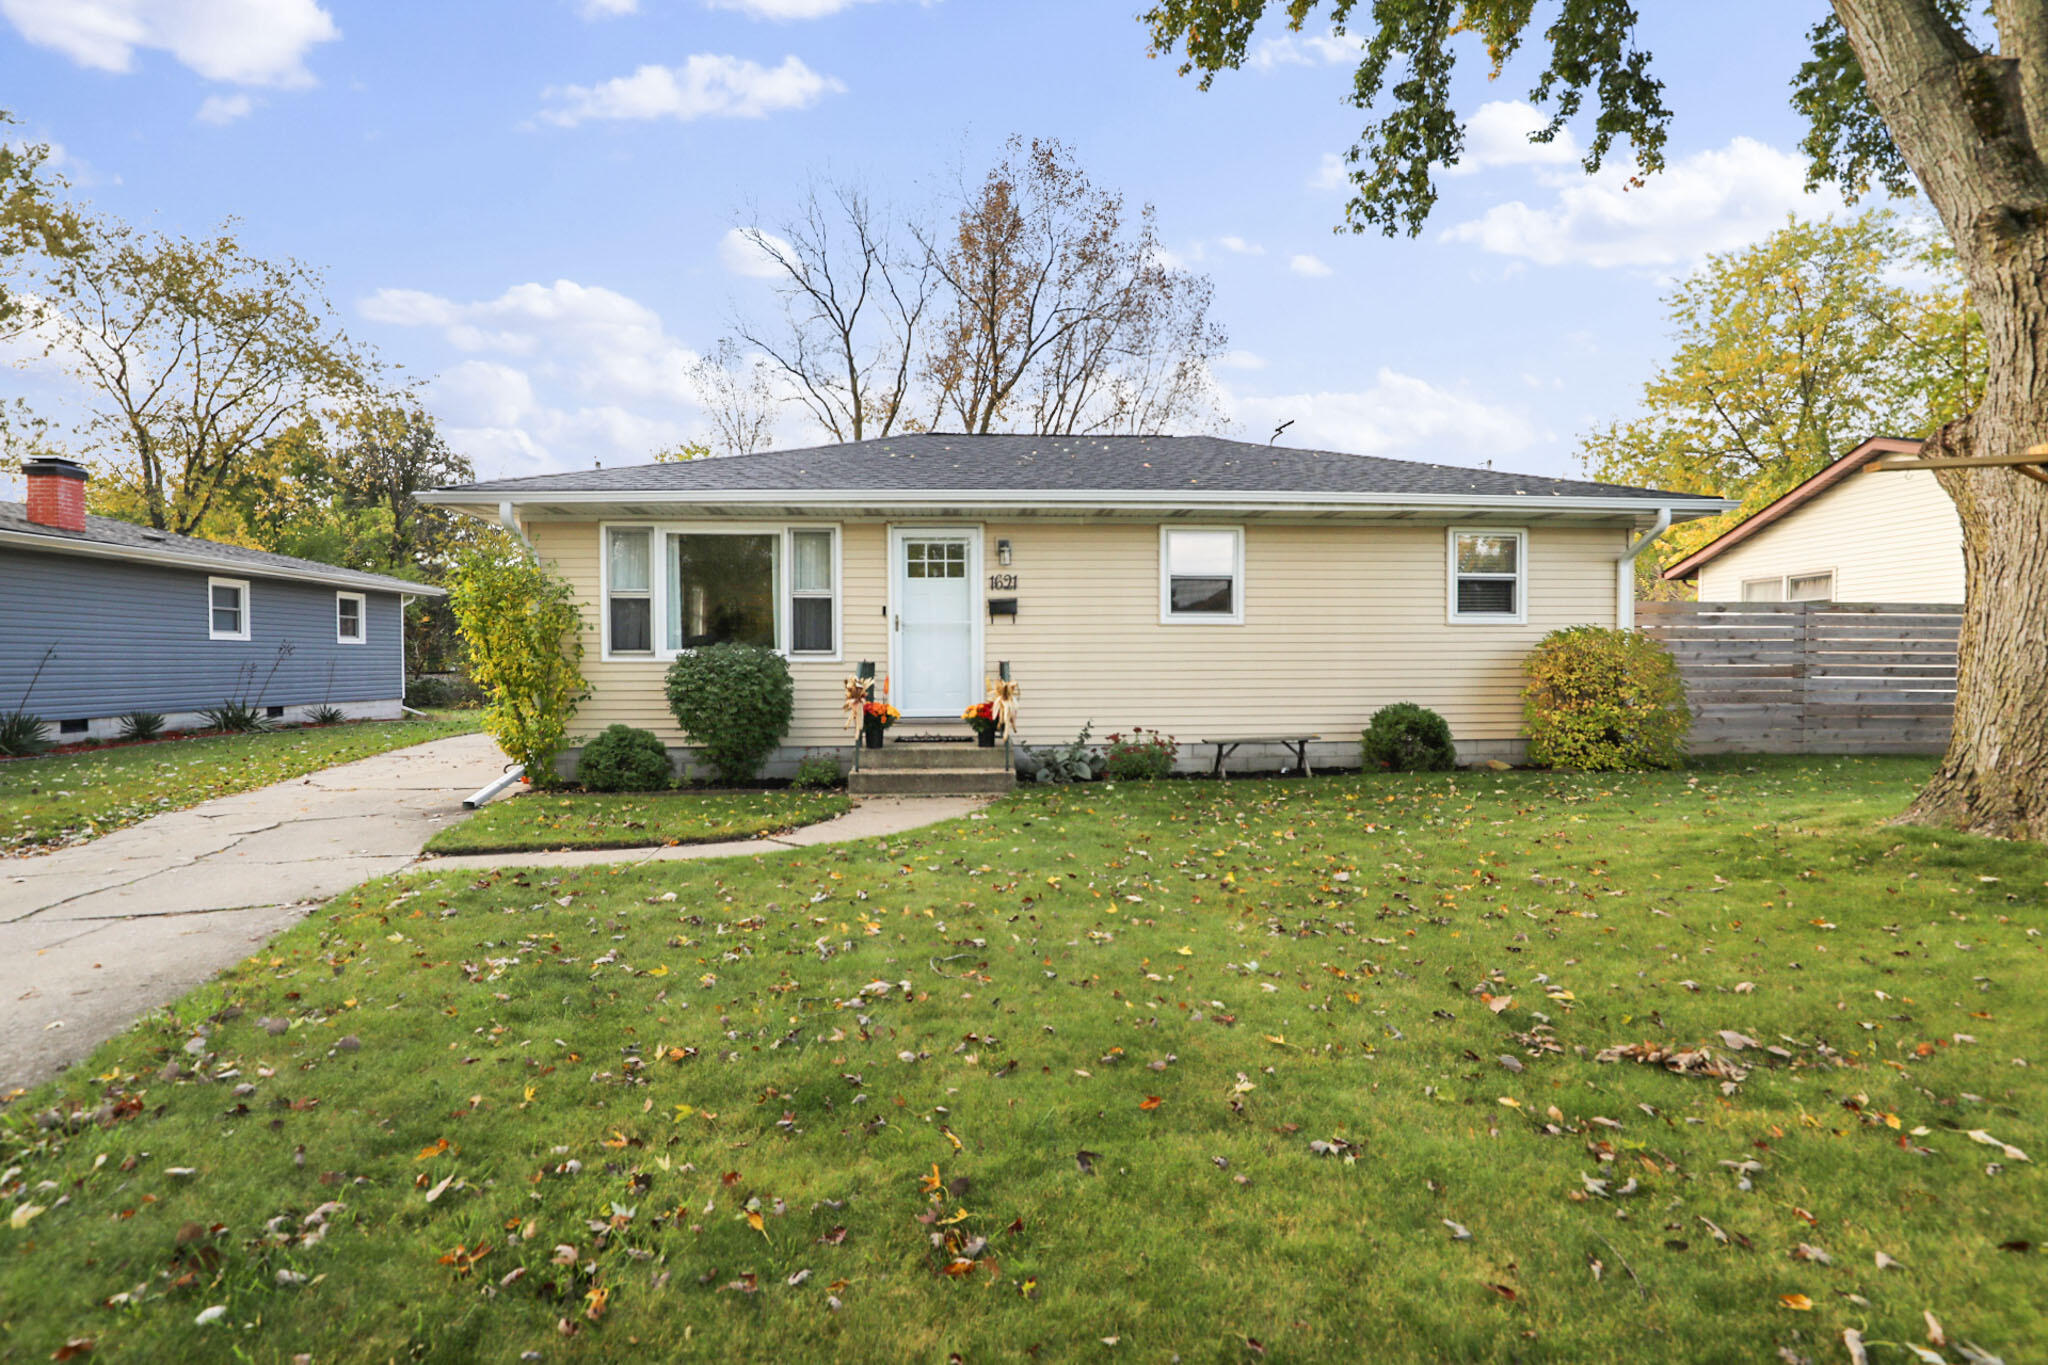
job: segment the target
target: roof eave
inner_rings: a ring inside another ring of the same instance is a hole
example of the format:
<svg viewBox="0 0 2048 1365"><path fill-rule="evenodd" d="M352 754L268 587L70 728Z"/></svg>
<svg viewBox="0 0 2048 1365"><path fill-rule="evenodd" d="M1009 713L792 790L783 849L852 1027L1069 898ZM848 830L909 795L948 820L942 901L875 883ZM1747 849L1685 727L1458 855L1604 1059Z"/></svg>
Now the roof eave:
<svg viewBox="0 0 2048 1365"><path fill-rule="evenodd" d="M323 573L310 565L305 569L195 555L168 548L145 548L87 540L73 540L10 528L0 528L0 545L194 570L222 576L283 579L346 589L388 592L410 596L438 598L447 595L444 589L432 585L335 569Z"/></svg>
<svg viewBox="0 0 2048 1365"><path fill-rule="evenodd" d="M1643 495L1322 493L1160 490L971 490L805 489L692 490L578 489L529 490L513 495L483 488L427 490L417 495L419 501L496 519L500 505L599 505L623 503L713 506L764 505L826 509L935 505L962 507L1135 510L1244 508L1264 511L1395 510L1482 510L1490 512L1529 508L1611 514L1654 513L1670 507L1679 521L1736 509L1740 503L1712 497Z"/></svg>
<svg viewBox="0 0 2048 1365"><path fill-rule="evenodd" d="M1747 541L1816 499L1881 455L1918 452L1925 442L1901 438L1876 437L1864 441L1690 555L1660 572L1659 577L1669 582L1693 579L1707 563ZM1739 508L1739 503L1730 505L1729 510Z"/></svg>

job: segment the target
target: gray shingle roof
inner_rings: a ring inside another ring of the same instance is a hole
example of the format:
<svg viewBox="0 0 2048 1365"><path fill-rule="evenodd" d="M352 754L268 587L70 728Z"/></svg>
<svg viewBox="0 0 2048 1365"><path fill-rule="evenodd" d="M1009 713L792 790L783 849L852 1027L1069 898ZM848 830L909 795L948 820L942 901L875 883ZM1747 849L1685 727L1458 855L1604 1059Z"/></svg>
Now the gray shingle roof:
<svg viewBox="0 0 2048 1365"><path fill-rule="evenodd" d="M385 575L364 572L250 548L161 532L120 520L88 515L84 533L71 532L29 521L24 503L0 501L0 533L6 534L12 547L23 545L15 536L33 536L55 552L90 552L96 547L119 553L122 557L151 559L182 567L216 568L260 577L265 575L329 583L340 587L405 593L417 596L443 596L442 589Z"/></svg>
<svg viewBox="0 0 2048 1365"><path fill-rule="evenodd" d="M979 492L999 497L1039 492L1092 492L1395 495L1555 496L1703 502L1700 495L1332 452L1276 447L1206 436L1052 437L1047 436L914 434L865 441L695 461L588 470L482 482L443 490L442 502L457 494L515 500L561 492L606 493Z"/></svg>

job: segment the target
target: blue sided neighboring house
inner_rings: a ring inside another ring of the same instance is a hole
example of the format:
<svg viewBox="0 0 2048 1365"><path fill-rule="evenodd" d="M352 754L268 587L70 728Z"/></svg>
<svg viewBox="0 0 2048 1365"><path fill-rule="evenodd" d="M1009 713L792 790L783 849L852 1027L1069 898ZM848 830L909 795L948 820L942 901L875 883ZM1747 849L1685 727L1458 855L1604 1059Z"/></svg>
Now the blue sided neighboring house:
<svg viewBox="0 0 2048 1365"><path fill-rule="evenodd" d="M20 708L48 720L56 743L113 737L131 711L162 713L171 729L200 728L205 710L231 700L262 708L275 724L302 721L316 708L332 705L351 718L397 718L405 695L404 604L408 597L442 597L442 589L247 548L176 535L85 513L85 470L69 461L39 458L26 464L27 503L0 502L0 713Z"/></svg>

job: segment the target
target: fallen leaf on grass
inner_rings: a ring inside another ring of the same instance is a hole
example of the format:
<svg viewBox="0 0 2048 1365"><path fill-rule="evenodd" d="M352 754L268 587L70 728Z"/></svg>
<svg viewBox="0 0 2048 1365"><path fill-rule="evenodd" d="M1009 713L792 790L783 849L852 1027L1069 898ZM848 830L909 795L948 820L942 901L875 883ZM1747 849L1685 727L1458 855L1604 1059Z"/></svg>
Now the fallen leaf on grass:
<svg viewBox="0 0 2048 1365"><path fill-rule="evenodd" d="M452 1171L451 1173L429 1189L426 1194L426 1201L433 1204L453 1184L457 1177Z"/></svg>
<svg viewBox="0 0 2048 1365"><path fill-rule="evenodd" d="M209 1325L220 1320L226 1316L227 1310L225 1305L214 1305L206 1308L196 1315L194 1321L196 1325Z"/></svg>
<svg viewBox="0 0 2048 1365"><path fill-rule="evenodd" d="M1894 1269L1903 1269L1903 1264L1882 1250L1878 1250L1874 1254L1875 1265L1879 1270Z"/></svg>
<svg viewBox="0 0 2048 1365"><path fill-rule="evenodd" d="M1100 1159L1099 1154L1084 1149L1076 1152L1075 1159L1080 1172L1085 1175L1095 1175L1095 1163Z"/></svg>
<svg viewBox="0 0 2048 1365"><path fill-rule="evenodd" d="M443 1136L434 1143L423 1149L416 1155L416 1161L428 1160L439 1156L447 1152L452 1144Z"/></svg>
<svg viewBox="0 0 2048 1365"><path fill-rule="evenodd" d="M47 1210L44 1205L23 1204L16 1207L9 1218L10 1228L17 1230L24 1228L27 1224Z"/></svg>
<svg viewBox="0 0 2048 1365"><path fill-rule="evenodd" d="M2022 1150L2003 1142L1982 1129L1968 1131L1967 1136L1979 1144L2000 1148L2003 1154L2010 1160L2025 1162L2031 1160Z"/></svg>
<svg viewBox="0 0 2048 1365"><path fill-rule="evenodd" d="M1608 1063L1629 1060L1648 1065L1660 1066L1677 1074L1703 1076L1730 1081L1740 1081L1747 1075L1746 1069L1727 1060L1713 1055L1708 1048L1683 1049L1661 1044L1644 1042L1609 1047L1596 1054L1596 1062Z"/></svg>
<svg viewBox="0 0 2048 1365"><path fill-rule="evenodd" d="M1472 1239L1472 1235L1468 1228L1450 1219L1442 1219L1441 1221L1450 1231L1450 1238L1455 1241L1468 1241Z"/></svg>
<svg viewBox="0 0 2048 1365"><path fill-rule="evenodd" d="M1779 1300L1784 1307L1796 1311L1811 1311L1813 1306L1810 1298L1802 1293L1780 1295Z"/></svg>
<svg viewBox="0 0 2048 1365"><path fill-rule="evenodd" d="M1853 1328L1843 1330L1843 1340L1852 1365L1868 1365L1868 1357L1860 1331Z"/></svg>
<svg viewBox="0 0 2048 1365"><path fill-rule="evenodd" d="M1147 1097L1139 1103L1139 1108L1144 1111L1150 1111L1158 1109L1163 1103L1163 1098L1154 1095Z"/></svg>
<svg viewBox="0 0 2048 1365"><path fill-rule="evenodd" d="M52 1361L67 1361L91 1352L95 1345L95 1338L80 1337L67 1339L51 1356Z"/></svg>

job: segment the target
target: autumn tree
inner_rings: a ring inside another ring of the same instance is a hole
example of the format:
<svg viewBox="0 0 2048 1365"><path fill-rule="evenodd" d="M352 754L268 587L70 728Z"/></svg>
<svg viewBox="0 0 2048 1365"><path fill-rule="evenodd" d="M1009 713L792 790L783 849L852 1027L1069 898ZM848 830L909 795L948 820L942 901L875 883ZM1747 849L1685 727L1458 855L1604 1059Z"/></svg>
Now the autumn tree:
<svg viewBox="0 0 2048 1365"><path fill-rule="evenodd" d="M917 354L934 281L930 260L915 235L903 229L858 186L813 184L795 213L767 229L754 223L736 229L771 281L779 305L772 321L742 317L733 322L738 342L761 354L786 384L792 400L838 442L890 435L910 416Z"/></svg>
<svg viewBox="0 0 2048 1365"><path fill-rule="evenodd" d="M1968 583L1953 737L1942 763L1905 818L1995 835L2048 839L2048 471L2015 462L2048 437L2048 241L2048 4L2040 0L1831 0L1830 12L1810 30L1810 57L1794 76L1793 102L1807 119L1811 183L1833 181L1851 195L1919 186L1943 223L1984 328L1987 377L1976 406L1930 435L1925 454L1947 461L1937 475L1959 510ZM1629 0L1570 0L1536 24L1531 0L1374 0L1155 0L1142 17L1156 52L1177 53L1204 85L1244 60L1252 33L1270 8L1297 31L1315 16L1364 41L1349 97L1367 120L1348 158L1354 192L1345 210L1353 229L1418 233L1436 200L1434 173L1459 161L1465 125L1451 105L1453 71L1461 48L1479 47L1496 73L1534 37L1542 64L1529 98L1549 119L1532 137L1547 142L1591 102L1584 168L1594 171L1625 143L1639 175L1661 171L1669 117Z"/></svg>
<svg viewBox="0 0 2048 1365"><path fill-rule="evenodd" d="M137 520L181 535L199 532L243 466L269 439L323 407L358 400L367 392L374 365L338 328L315 273L293 260L269 261L247 253L228 230L206 240L144 233L110 219L82 220L79 249L64 255L43 255L31 284L36 297L30 338L36 350L63 363L90 393L90 414L78 433L85 445L106 453L93 496L131 507Z"/></svg>
<svg viewBox="0 0 2048 1365"><path fill-rule="evenodd" d="M779 402L766 372L767 365L762 357L748 354L735 339L727 336L689 366L688 375L709 417L718 447L726 455L745 455L772 446L775 416Z"/></svg>
<svg viewBox="0 0 2048 1365"><path fill-rule="evenodd" d="M945 235L925 240L933 268L946 289L924 364L935 418L972 434L1016 428L1052 434L1157 432L1176 425L1205 425L1215 413L1210 364L1226 347L1225 333L1209 318L1210 281L1166 264L1151 207L1129 212L1121 195L1094 186L1063 142L1013 138L979 185L968 191Z"/></svg>
<svg viewBox="0 0 2048 1365"><path fill-rule="evenodd" d="M61 198L62 183L49 166L51 151L47 145L14 140L3 135L14 119L6 110L0 110L0 338L7 337L34 321L19 295L30 261L68 258L82 248L80 215Z"/></svg>
<svg viewBox="0 0 2048 1365"><path fill-rule="evenodd" d="M1676 345L1672 356L1644 386L1641 415L1597 429L1584 438L1579 458L1591 476L1605 481L1740 498L1740 511L1675 527L1657 547L1663 564L1681 558L1827 465L1849 447L1872 435L1920 437L1970 409L1983 385L1983 335L1945 237L1917 230L1888 210L1872 210L1849 222L1795 221L1752 246L1710 256L1676 285L1665 301Z"/></svg>

